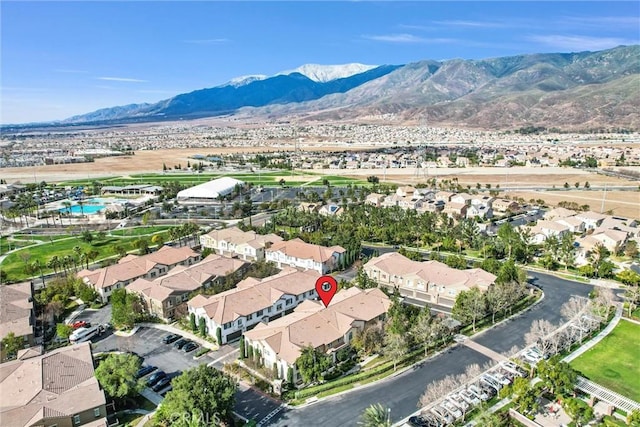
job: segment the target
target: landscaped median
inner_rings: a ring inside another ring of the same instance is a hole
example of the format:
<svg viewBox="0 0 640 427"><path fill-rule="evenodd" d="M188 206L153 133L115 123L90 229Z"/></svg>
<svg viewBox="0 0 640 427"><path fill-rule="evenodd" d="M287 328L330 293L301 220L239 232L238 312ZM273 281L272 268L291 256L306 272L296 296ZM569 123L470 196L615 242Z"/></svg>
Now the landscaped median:
<svg viewBox="0 0 640 427"><path fill-rule="evenodd" d="M321 398L349 390L367 384L371 383L401 372L426 358L424 346L415 347L406 357L395 362L396 367L394 371L394 361L377 359L371 368L351 375L299 390L287 390L283 395L290 405L296 406L305 403L309 397ZM541 298L541 292L528 296L516 305L513 310L514 314L521 312L535 303ZM449 336L444 341L429 347L428 357L433 357L437 352L445 350L453 340L453 336ZM477 331L490 328L499 322L492 323L489 315L483 329L480 322L476 326ZM471 326L468 331L463 327L463 331L470 332Z"/></svg>

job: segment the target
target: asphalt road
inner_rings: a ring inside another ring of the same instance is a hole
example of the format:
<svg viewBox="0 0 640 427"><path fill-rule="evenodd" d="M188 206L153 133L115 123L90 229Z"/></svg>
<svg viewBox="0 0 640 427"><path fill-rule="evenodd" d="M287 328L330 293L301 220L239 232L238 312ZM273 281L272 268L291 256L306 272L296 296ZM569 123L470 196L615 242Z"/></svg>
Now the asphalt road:
<svg viewBox="0 0 640 427"><path fill-rule="evenodd" d="M464 373L467 366L474 364L483 365L490 360L484 355L465 346L457 345L449 351L397 376L358 390L312 404L306 407L283 410L265 425L287 427L311 425L334 426L355 426L365 408L375 403L380 403L390 408L392 421L396 422L408 416L417 410L420 397L429 383L443 378L447 375ZM574 295L586 297L592 288L592 286L537 273L531 273L535 284L544 290L545 296L541 302L523 314L497 327L486 332L474 339L478 343L500 353L508 352L514 345L522 349L525 345L524 336L534 320L545 319L557 324L561 321L560 307Z"/></svg>
<svg viewBox="0 0 640 427"><path fill-rule="evenodd" d="M236 350L237 346L223 345L219 350L208 353L197 360L192 359L197 350L188 353L175 349L172 344L163 344L160 339L169 333L163 330L149 328L140 328L135 334L129 337L122 337L109 333L93 339L93 352L111 351L117 349L121 351L131 351L144 358L144 364L156 366L171 376L179 375L181 371L203 364L210 364L219 369L225 361L233 360L237 357ZM241 385L236 395L236 403L234 409L240 415L248 419L261 420L280 406L280 402L254 389Z"/></svg>

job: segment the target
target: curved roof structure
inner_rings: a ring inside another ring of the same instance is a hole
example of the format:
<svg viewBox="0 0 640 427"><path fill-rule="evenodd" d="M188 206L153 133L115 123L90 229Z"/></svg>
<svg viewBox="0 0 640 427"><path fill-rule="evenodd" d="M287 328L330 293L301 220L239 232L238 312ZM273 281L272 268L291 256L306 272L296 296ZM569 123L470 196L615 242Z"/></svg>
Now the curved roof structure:
<svg viewBox="0 0 640 427"><path fill-rule="evenodd" d="M244 185L244 182L230 177L222 177L178 192L177 197L178 200L193 199L214 199L228 194L232 192L236 185Z"/></svg>

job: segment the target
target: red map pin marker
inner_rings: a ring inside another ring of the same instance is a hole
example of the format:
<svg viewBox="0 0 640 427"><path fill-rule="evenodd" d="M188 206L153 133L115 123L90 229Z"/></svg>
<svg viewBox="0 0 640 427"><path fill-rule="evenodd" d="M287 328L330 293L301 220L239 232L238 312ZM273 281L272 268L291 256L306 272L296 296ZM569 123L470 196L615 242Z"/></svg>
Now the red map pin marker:
<svg viewBox="0 0 640 427"><path fill-rule="evenodd" d="M338 288L336 279L331 276L326 275L318 278L316 282L315 288L323 304L327 307L335 294Z"/></svg>

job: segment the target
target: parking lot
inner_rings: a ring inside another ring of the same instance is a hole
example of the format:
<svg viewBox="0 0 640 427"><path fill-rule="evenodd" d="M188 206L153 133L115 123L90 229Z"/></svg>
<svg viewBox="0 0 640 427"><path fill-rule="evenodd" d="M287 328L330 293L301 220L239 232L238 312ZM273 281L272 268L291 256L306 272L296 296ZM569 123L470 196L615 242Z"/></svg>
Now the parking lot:
<svg viewBox="0 0 640 427"><path fill-rule="evenodd" d="M99 337L93 339L93 352L120 351L134 352L139 356L144 358L144 365L152 365L165 372L169 376L174 376L187 369L203 364L210 364L220 370L224 363L233 361L237 357L238 345L224 345L218 350L210 352L197 360L192 359L198 350L187 353L174 348L172 344L164 344L161 339L169 333L163 330L151 328L140 328L136 333L128 337L119 336L114 334L110 331ZM243 417L258 421L264 418L273 411L280 407L281 402L251 388L241 385L236 395L235 411Z"/></svg>

